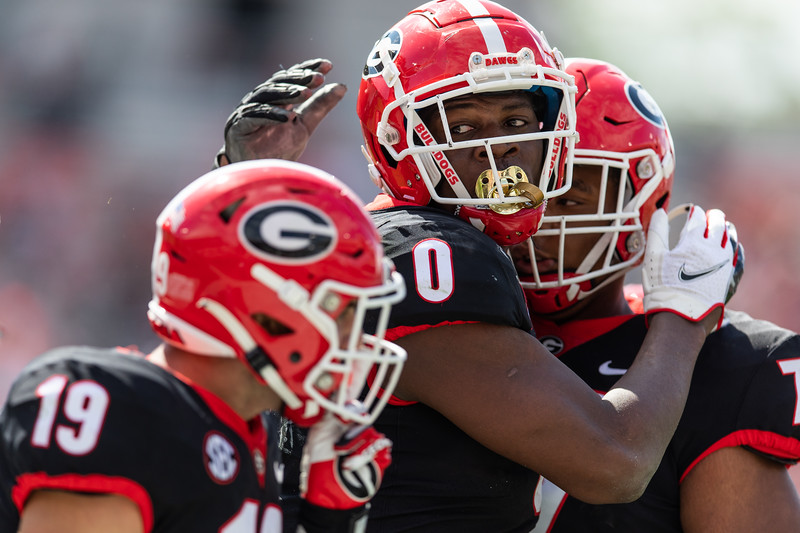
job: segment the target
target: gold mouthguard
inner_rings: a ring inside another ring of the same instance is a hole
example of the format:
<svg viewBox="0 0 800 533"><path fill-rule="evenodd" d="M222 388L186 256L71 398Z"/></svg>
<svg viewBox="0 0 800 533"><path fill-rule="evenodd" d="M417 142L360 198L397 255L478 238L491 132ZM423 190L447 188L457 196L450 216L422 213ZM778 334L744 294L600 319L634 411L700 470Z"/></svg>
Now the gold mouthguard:
<svg viewBox="0 0 800 533"><path fill-rule="evenodd" d="M530 183L524 171L519 166L512 166L499 171L503 194L507 197L523 196L527 198L528 202L506 204L493 204L488 206L494 211L500 214L513 214L524 208L537 207L544 201L544 194L538 187ZM498 198L499 194L490 168L480 173L475 187L477 198Z"/></svg>

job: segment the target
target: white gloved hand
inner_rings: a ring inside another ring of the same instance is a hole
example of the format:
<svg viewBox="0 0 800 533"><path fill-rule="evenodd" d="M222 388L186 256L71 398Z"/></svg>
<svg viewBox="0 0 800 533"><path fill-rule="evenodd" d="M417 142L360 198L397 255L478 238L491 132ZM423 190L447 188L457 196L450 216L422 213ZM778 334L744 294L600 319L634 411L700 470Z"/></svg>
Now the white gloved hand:
<svg viewBox="0 0 800 533"><path fill-rule="evenodd" d="M716 208L705 212L698 206L692 206L674 250L669 248L669 217L663 209L656 211L651 218L643 266L644 312L648 314L664 311L673 312L691 321L700 321L715 309L724 306L733 294L742 274L744 260L743 249L736 239L735 229L727 221L724 213ZM721 315L717 327L723 322Z"/></svg>

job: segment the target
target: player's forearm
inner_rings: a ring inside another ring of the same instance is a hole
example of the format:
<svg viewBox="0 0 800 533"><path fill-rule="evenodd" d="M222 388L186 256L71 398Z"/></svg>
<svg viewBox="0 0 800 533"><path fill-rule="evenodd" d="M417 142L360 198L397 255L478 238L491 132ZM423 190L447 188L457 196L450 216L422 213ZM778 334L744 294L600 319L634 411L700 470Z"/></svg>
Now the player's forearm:
<svg viewBox="0 0 800 533"><path fill-rule="evenodd" d="M643 476L643 488L657 467L681 417L688 393L695 362L706 337L706 328L704 324L687 321L671 313L659 313L652 317L649 331L634 363L628 371L604 397L605 401L610 402L619 416L618 430L623 441L628 443L632 450L638 450L637 457Z"/></svg>

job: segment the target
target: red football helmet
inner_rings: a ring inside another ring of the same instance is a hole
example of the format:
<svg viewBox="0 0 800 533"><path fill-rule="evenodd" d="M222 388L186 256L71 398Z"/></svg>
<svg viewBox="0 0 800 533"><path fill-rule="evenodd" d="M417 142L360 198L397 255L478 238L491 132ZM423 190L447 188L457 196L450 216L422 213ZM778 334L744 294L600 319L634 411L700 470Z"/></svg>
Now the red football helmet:
<svg viewBox="0 0 800 533"><path fill-rule="evenodd" d="M347 187L327 173L299 163L275 160L259 160L232 164L215 170L191 183L168 204L158 218L152 266L152 295L148 315L152 327L167 343L204 356L238 357L285 401L285 415L304 427L318 421L325 410L359 423L372 423L393 391L405 358L405 351L383 339L391 305L405 297L405 284L383 253L380 239L360 200ZM368 376L373 380L360 412L352 409ZM365 321L375 330L371 335L364 333Z"/></svg>
<svg viewBox="0 0 800 533"><path fill-rule="evenodd" d="M456 205L458 214L504 246L520 242L537 230L546 198L560 194L569 187L572 151L576 138L574 101L575 87L572 78L563 71L563 57L533 26L511 11L488 0L440 0L425 4L414 10L384 34L371 51L363 71L357 106L365 141L364 151L372 179L390 195L420 205L434 203ZM470 95L524 90L530 94L541 125L540 132L453 141L443 104L448 100ZM520 186L497 166L491 147L499 143L545 141L544 160L539 177L522 175L522 180L539 187ZM446 156L450 150L485 147L489 155L487 190L482 194L469 192ZM438 142L420 116L424 108L442 121L446 142ZM458 197L452 198L440 195L436 189L443 177Z"/></svg>
<svg viewBox="0 0 800 533"><path fill-rule="evenodd" d="M594 165L602 168L600 191L614 190L612 179L619 180L617 198L599 197L596 211L587 215L544 216L542 229L528 243L530 257L535 257L535 241L540 238L557 236L559 240L557 272L538 273L536 261L532 261L532 276L520 276L533 313L547 314L568 308L640 263L644 252L645 237L652 214L659 208L667 208L673 181L675 162L674 146L666 120L656 103L643 87L615 66L603 61L571 57L567 62L566 71L575 77L578 92L576 99L580 140L575 150L574 166ZM569 235L592 233L599 236L596 243L575 271L566 272L564 266L564 247L569 245ZM604 207L609 203L615 205L610 211Z"/></svg>

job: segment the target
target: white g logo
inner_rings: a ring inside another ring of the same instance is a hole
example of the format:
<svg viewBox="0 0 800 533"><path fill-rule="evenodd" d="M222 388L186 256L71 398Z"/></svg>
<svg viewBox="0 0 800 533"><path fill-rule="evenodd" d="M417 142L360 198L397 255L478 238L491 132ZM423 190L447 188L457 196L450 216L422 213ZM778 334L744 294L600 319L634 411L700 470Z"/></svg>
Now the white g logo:
<svg viewBox="0 0 800 533"><path fill-rule="evenodd" d="M302 264L314 262L329 254L337 242L337 229L332 220L322 211L307 204L285 201L259 205L244 216L240 225L240 237L245 247L256 255L274 263L293 264Z"/></svg>

